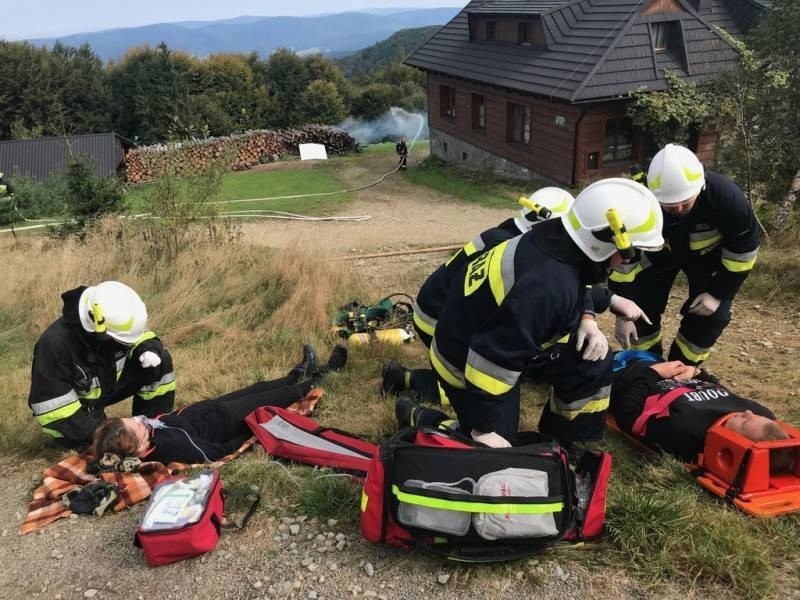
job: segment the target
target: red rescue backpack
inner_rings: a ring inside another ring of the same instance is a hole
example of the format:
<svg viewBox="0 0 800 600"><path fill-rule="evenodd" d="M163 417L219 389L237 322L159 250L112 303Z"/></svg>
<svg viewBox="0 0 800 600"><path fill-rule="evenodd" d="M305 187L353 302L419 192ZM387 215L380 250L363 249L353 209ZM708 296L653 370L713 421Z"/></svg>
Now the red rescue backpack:
<svg viewBox="0 0 800 600"><path fill-rule="evenodd" d="M516 559L530 555L559 540L587 540L600 535L604 529L606 489L611 467L611 456L603 451L586 451L574 467L570 465L567 453L556 443L534 433L513 435L511 448L487 448L454 432L411 427L381 442L379 454L372 460L362 496L361 530L365 539L377 543L385 543L407 549L419 545L458 561L485 562Z"/></svg>

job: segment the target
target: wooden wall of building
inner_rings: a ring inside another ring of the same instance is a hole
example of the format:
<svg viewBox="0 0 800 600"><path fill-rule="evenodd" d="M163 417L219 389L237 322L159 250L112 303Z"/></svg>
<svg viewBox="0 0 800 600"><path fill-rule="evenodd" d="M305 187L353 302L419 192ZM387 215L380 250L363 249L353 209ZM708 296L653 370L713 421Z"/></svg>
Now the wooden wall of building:
<svg viewBox="0 0 800 600"><path fill-rule="evenodd" d="M457 79L428 73L428 88L429 122L430 126L532 170L563 185L582 185L598 179L626 175L635 163L646 167L646 162L656 149L648 147L645 134L634 128L631 159L612 161L603 161L605 129L607 120L625 118L626 106L625 102L608 102L580 105L571 105ZM532 112L532 138L529 146L508 141L508 102L530 105ZM708 167L713 163L717 133L703 130L699 135L696 152L701 161ZM473 129L471 99L473 92L486 97L486 128L482 131ZM456 89L456 118L452 119L441 115L440 94L442 84ZM595 152L597 156L597 168L590 168L590 156Z"/></svg>
<svg viewBox="0 0 800 600"><path fill-rule="evenodd" d="M571 185L575 126L581 110L577 107L461 80L432 74L428 75L429 122L430 126L530 169L564 185ZM531 144L525 145L508 142L508 102L530 105L532 112ZM472 124L471 97L473 93L480 94L486 97L486 126L484 131L474 130ZM441 116L440 85L448 85L456 89L456 119Z"/></svg>

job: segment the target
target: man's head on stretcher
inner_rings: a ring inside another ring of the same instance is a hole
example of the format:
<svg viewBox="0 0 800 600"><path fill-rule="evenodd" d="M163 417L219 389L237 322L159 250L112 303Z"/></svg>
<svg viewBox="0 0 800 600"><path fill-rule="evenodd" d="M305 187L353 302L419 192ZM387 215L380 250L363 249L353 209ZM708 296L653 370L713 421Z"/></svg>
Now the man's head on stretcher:
<svg viewBox="0 0 800 600"><path fill-rule="evenodd" d="M750 400L740 398L731 391L721 386L715 378L696 366L684 364L680 361L650 363L649 370L655 371L662 380L672 380L685 383L691 391L674 397L666 412L661 411L660 416L670 415L669 419L662 419L662 425L668 422L674 437L680 438L701 421L707 422L709 426L718 419L725 417L722 426L754 442L760 442L789 439L790 435L773 419L758 413L763 411L771 415L770 411ZM614 410L622 405L631 406L632 396L619 386L635 388L632 381L620 371L615 378L616 394L612 390L612 404L611 411L619 421L626 411ZM794 470L796 449L784 448L770 451L770 470L775 474ZM646 413L649 401L658 401L654 397L666 396L679 385L666 383L648 390L646 398L641 398L637 413ZM648 440L649 435L645 435L643 441L662 446L659 440ZM653 424L650 434L658 435ZM637 435L634 423L630 433ZM698 433L706 431L704 425Z"/></svg>

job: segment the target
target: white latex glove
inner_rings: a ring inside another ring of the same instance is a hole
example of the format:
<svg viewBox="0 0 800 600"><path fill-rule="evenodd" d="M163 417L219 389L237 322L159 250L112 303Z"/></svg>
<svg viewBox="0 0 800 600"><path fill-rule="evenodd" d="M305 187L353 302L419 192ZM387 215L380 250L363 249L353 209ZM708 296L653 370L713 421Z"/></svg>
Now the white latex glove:
<svg viewBox="0 0 800 600"><path fill-rule="evenodd" d="M615 337L622 347L624 349L630 349L632 341L637 339L637 332L635 322L626 320L620 317L617 317L615 325Z"/></svg>
<svg viewBox="0 0 800 600"><path fill-rule="evenodd" d="M652 325L651 321L641 308L635 302L613 293L609 303L609 308L612 313L627 321L634 321L641 319L646 323Z"/></svg>
<svg viewBox="0 0 800 600"><path fill-rule="evenodd" d="M604 334L600 331L599 327L593 318L582 319L577 333L576 348L579 352L586 345L583 355L584 360L595 361L605 358L609 349L608 341Z"/></svg>
<svg viewBox="0 0 800 600"><path fill-rule="evenodd" d="M503 437L494 432L485 433L472 429L471 434L472 439L493 448L504 448L511 447L511 444Z"/></svg>
<svg viewBox="0 0 800 600"><path fill-rule="evenodd" d="M157 354L151 351L145 351L140 355L139 359L140 363L143 368L152 368L157 367L162 363L161 357Z"/></svg>
<svg viewBox="0 0 800 600"><path fill-rule="evenodd" d="M689 308L689 313L701 316L709 316L715 313L720 306L721 300L705 292L700 294L694 299Z"/></svg>

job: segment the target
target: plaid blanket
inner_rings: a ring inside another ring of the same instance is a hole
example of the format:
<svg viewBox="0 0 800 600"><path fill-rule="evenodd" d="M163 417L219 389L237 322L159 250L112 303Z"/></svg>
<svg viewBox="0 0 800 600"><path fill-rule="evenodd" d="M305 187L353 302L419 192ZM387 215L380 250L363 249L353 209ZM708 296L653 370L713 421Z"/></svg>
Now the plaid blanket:
<svg viewBox="0 0 800 600"><path fill-rule="evenodd" d="M33 493L33 498L28 507L28 513L20 529L20 536L35 531L59 519L69 517L72 513L62 500L63 496L74 489L78 489L99 479L117 486L119 497L112 510L118 512L149 498L154 487L177 472L194 467L206 467L210 465L191 465L174 462L165 465L155 462L143 463L136 472L126 473L109 471L93 474L88 472L88 464L95 459L87 452L82 454L70 456L44 471L42 483ZM214 466L228 462L241 454L255 443L255 438L250 438L237 451L212 464Z"/></svg>

